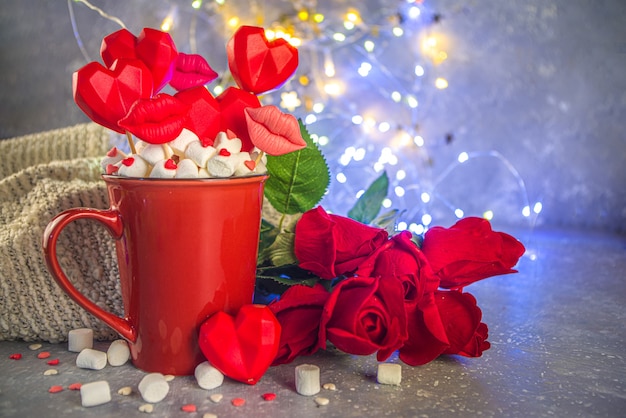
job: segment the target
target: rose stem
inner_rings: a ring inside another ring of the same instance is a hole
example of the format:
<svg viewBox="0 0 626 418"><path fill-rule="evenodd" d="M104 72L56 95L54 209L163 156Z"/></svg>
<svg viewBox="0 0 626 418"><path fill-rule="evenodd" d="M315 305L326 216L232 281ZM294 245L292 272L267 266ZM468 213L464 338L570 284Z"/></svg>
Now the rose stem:
<svg viewBox="0 0 626 418"><path fill-rule="evenodd" d="M126 134L127 138L130 148L131 154L137 154L132 136L130 132L126 130Z"/></svg>

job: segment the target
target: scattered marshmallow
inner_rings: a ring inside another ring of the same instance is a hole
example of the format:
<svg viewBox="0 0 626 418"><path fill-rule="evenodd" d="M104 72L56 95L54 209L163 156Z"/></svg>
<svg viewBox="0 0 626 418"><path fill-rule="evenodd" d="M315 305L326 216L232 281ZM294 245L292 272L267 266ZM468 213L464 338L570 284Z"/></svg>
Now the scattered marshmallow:
<svg viewBox="0 0 626 418"><path fill-rule="evenodd" d="M172 151L167 144L149 144L149 143L144 146L139 154L149 165L154 165L158 162L162 160L166 160L171 157Z"/></svg>
<svg viewBox="0 0 626 418"><path fill-rule="evenodd" d="M33 351L40 350L38 349L42 348L42 344L38 343L34 343L36 344L31 344L28 346L29 350Z"/></svg>
<svg viewBox="0 0 626 418"><path fill-rule="evenodd" d="M111 396L110 389L109 385L107 381L98 381L84 384L80 386L81 403L83 407L90 407L104 404L111 401Z"/></svg>
<svg viewBox="0 0 626 418"><path fill-rule="evenodd" d="M176 171L175 178L198 178L199 169L195 162L189 159L183 159L178 163Z"/></svg>
<svg viewBox="0 0 626 418"><path fill-rule="evenodd" d="M400 385L401 381L401 364L385 363L380 363L378 366L377 376L377 380L379 384L396 385Z"/></svg>
<svg viewBox="0 0 626 418"><path fill-rule="evenodd" d="M202 418L217 418L219 417L215 414L211 413L204 413L202 416Z"/></svg>
<svg viewBox="0 0 626 418"><path fill-rule="evenodd" d="M132 393L132 389L130 386L126 386L119 389L118 389L117 393L120 395L124 396L128 396Z"/></svg>
<svg viewBox="0 0 626 418"><path fill-rule="evenodd" d="M325 383L322 387L326 390L335 391L337 390L336 385L333 383Z"/></svg>
<svg viewBox="0 0 626 418"><path fill-rule="evenodd" d="M139 411L145 413L152 413L154 409L154 406L151 404L143 404L138 407L138 409Z"/></svg>
<svg viewBox="0 0 626 418"><path fill-rule="evenodd" d="M222 385L224 379L224 375L218 370L209 363L210 362L205 361L196 366L194 373L196 379L199 386L204 389L208 390L216 388Z"/></svg>
<svg viewBox="0 0 626 418"><path fill-rule="evenodd" d="M107 353L97 350L86 348L81 351L78 355L76 359L76 366L80 368L96 370L101 370L106 366L107 362Z"/></svg>
<svg viewBox="0 0 626 418"><path fill-rule="evenodd" d="M167 395L169 391L169 385L164 376L160 373L149 373L139 382L138 389L144 401L151 403L157 403L163 400Z"/></svg>
<svg viewBox="0 0 626 418"><path fill-rule="evenodd" d="M297 393L306 396L314 395L320 392L320 369L318 366L309 364L301 364L295 368L295 381Z"/></svg>
<svg viewBox="0 0 626 418"><path fill-rule="evenodd" d="M150 167L146 161L140 156L136 154L134 154L121 161L119 166L118 175L128 177L146 177L150 171Z"/></svg>
<svg viewBox="0 0 626 418"><path fill-rule="evenodd" d="M130 357L130 350L127 342L123 339L119 339L112 342L109 347L106 353L107 355L108 363L112 366L120 366L126 364Z"/></svg>
<svg viewBox="0 0 626 418"><path fill-rule="evenodd" d="M202 167L206 167L207 161L214 156L217 152L216 148L212 146L203 146L199 140L189 143L185 151L185 159L189 159L193 161L197 166Z"/></svg>
<svg viewBox="0 0 626 418"><path fill-rule="evenodd" d="M325 406L329 404L329 399L324 397L316 397L314 400L317 405L321 406Z"/></svg>
<svg viewBox="0 0 626 418"><path fill-rule="evenodd" d="M88 328L80 328L69 331L68 336L68 350L72 352L80 352L84 349L89 348L93 348L93 330Z"/></svg>
<svg viewBox="0 0 626 418"><path fill-rule="evenodd" d="M193 132L187 129L183 129L177 138L169 142L170 147L174 153L180 156L183 156L189 144L195 141L199 141L198 136Z"/></svg>
<svg viewBox="0 0 626 418"><path fill-rule="evenodd" d="M43 372L44 377L45 376L56 375L58 374L58 370L56 369L48 369Z"/></svg>
<svg viewBox="0 0 626 418"><path fill-rule="evenodd" d="M210 400L214 403L218 403L223 399L223 395L221 394L217 393L215 394L211 394L209 397Z"/></svg>

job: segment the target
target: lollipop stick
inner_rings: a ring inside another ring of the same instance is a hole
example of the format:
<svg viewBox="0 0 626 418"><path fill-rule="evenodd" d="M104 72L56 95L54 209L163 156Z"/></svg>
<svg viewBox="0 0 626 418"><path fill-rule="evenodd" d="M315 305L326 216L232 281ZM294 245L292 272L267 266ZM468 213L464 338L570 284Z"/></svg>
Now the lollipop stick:
<svg viewBox="0 0 626 418"><path fill-rule="evenodd" d="M137 154L132 136L130 132L126 130L126 134L130 149L132 155L133 154Z"/></svg>
<svg viewBox="0 0 626 418"><path fill-rule="evenodd" d="M256 166L257 166L261 160L264 155L264 151L260 150L260 151L255 160L254 159L255 165Z"/></svg>

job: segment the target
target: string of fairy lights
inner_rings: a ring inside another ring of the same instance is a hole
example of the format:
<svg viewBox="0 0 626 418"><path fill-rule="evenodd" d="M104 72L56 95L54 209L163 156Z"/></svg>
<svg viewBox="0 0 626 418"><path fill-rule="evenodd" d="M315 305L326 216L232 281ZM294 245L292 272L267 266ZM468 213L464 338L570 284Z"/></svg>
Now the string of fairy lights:
<svg viewBox="0 0 626 418"><path fill-rule="evenodd" d="M498 165L514 184L515 202L508 202L507 210L532 227L542 209L541 202L530 202L524 181L513 165L498 151L479 152L463 151L435 176L433 161L443 142L438 138L430 138L420 127L430 100L452 83L439 71L448 63L452 40L441 28L442 14L430 9L424 0L331 1L315 0L269 0L261 1L223 0L161 1L160 29L171 33L173 37L184 37L190 53L202 53L212 66L224 57L212 58L213 50L200 50L217 34L211 45L224 45L238 27L243 24L264 26L268 39L283 38L299 48L300 64L297 72L283 87L260 98L263 103L276 105L302 119L327 158L333 180L322 203L327 210L345 214L370 183L385 171L390 178L390 192L382 206L399 210L397 229L423 233L433 222L444 225L455 219L470 215L496 220L502 205L487 202L480 210L446 193L448 178L469 163L490 160ZM119 14L84 0L68 0L68 7L76 40L86 60L92 60L83 42L73 3L80 3L95 11L103 18L124 26ZM226 68L216 69L222 76L207 86L216 96L233 83ZM452 133L443 140L444 145L453 139Z"/></svg>

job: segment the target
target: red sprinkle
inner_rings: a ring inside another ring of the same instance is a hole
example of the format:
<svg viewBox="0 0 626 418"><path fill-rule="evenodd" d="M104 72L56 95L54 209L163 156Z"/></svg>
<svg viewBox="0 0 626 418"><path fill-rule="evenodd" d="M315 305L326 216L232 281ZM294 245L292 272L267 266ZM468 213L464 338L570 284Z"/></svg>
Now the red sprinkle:
<svg viewBox="0 0 626 418"><path fill-rule="evenodd" d="M277 395L274 393L266 393L262 395L262 396L265 401L272 401L276 399Z"/></svg>
<svg viewBox="0 0 626 418"><path fill-rule="evenodd" d="M173 170L177 169L177 165L176 164L172 159L168 159L164 164L164 168L168 169Z"/></svg>
<svg viewBox="0 0 626 418"><path fill-rule="evenodd" d="M129 157L124 159L120 162L124 165L128 167L132 166L135 160L133 157Z"/></svg>
<svg viewBox="0 0 626 418"><path fill-rule="evenodd" d="M231 155L231 154L227 149L223 148L219 150L219 155L227 157Z"/></svg>
<svg viewBox="0 0 626 418"><path fill-rule="evenodd" d="M196 405L192 404L186 404L181 407L181 410L185 412L196 412L197 410Z"/></svg>
<svg viewBox="0 0 626 418"><path fill-rule="evenodd" d="M51 386L48 391L51 393L57 393L63 391L63 387L59 385L53 385L55 386Z"/></svg>
<svg viewBox="0 0 626 418"><path fill-rule="evenodd" d="M77 382L69 385L68 388L70 390L80 390L82 384Z"/></svg>
<svg viewBox="0 0 626 418"><path fill-rule="evenodd" d="M231 402L233 406L239 407L244 405L246 401L242 398L233 398Z"/></svg>
<svg viewBox="0 0 626 418"><path fill-rule="evenodd" d="M50 357L51 356L50 352L44 351L42 351L36 356L40 359L45 359Z"/></svg>
<svg viewBox="0 0 626 418"><path fill-rule="evenodd" d="M60 362L61 361L57 358L58 359L51 360L46 363L49 365L54 366L59 364Z"/></svg>
<svg viewBox="0 0 626 418"><path fill-rule="evenodd" d="M118 170L119 172L119 167L112 164L108 164L106 167L106 174L110 175L116 173Z"/></svg>
<svg viewBox="0 0 626 418"><path fill-rule="evenodd" d="M113 147L108 151L106 155L109 157L114 157L116 156L118 152L116 147Z"/></svg>
<svg viewBox="0 0 626 418"><path fill-rule="evenodd" d="M20 360L22 358L22 354L20 353L16 353L9 355L9 359L16 360Z"/></svg>

